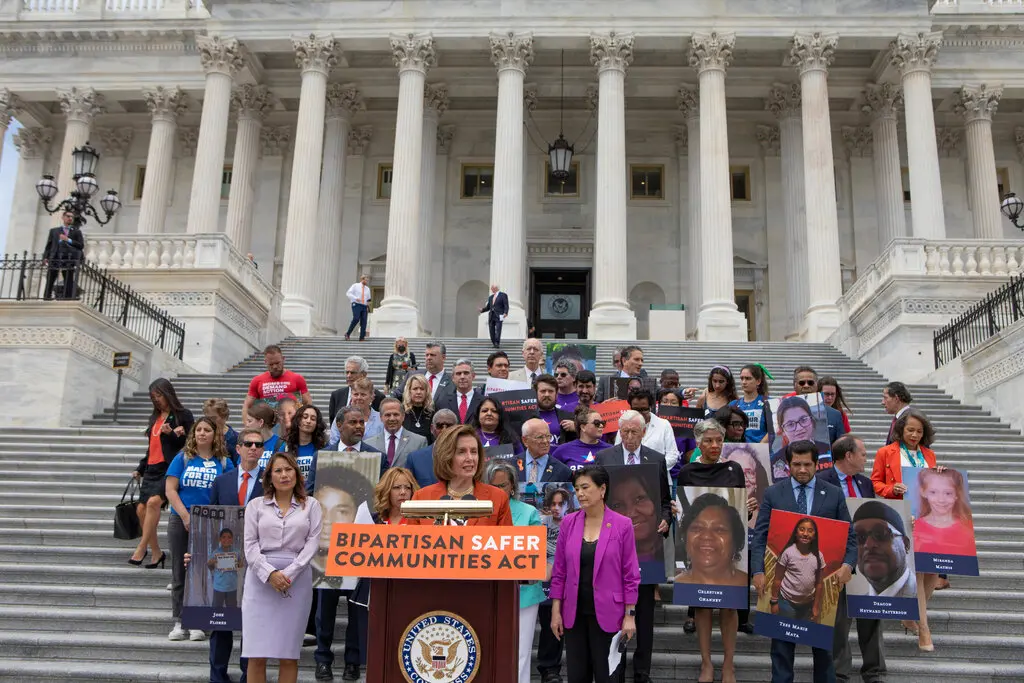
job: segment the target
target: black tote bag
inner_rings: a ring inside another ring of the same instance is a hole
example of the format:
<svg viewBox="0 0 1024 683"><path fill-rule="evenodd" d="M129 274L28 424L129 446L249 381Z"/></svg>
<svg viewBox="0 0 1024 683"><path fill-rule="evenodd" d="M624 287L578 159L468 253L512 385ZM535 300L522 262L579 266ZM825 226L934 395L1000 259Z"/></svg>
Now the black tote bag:
<svg viewBox="0 0 1024 683"><path fill-rule="evenodd" d="M136 495L140 490L140 482L133 477L125 488L121 501L115 508L114 529L114 537L123 540L131 540L141 537L142 533L140 521L138 517ZM125 500L130 491L131 496L129 500Z"/></svg>

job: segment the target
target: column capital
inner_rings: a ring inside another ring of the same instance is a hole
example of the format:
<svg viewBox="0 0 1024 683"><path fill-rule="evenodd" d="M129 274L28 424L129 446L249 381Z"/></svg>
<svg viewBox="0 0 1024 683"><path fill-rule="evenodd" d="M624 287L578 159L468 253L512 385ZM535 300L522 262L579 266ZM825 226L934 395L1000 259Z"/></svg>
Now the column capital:
<svg viewBox="0 0 1024 683"><path fill-rule="evenodd" d="M12 118L21 107L21 103L20 98L8 89L4 88L0 88L0 127L4 128L9 125Z"/></svg>
<svg viewBox="0 0 1024 683"><path fill-rule="evenodd" d="M725 71L731 62L733 49L735 44L735 33L726 33L714 32L710 33L694 33L691 38L688 59L690 66L700 73L709 70L716 70Z"/></svg>
<svg viewBox="0 0 1024 683"><path fill-rule="evenodd" d="M44 158L53 140L53 129L46 127L22 127L13 137L13 141L20 154L24 158Z"/></svg>
<svg viewBox="0 0 1024 683"><path fill-rule="evenodd" d="M424 96L424 112L428 115L434 115L440 118L447 111L450 102L448 86L444 83L434 83L425 85Z"/></svg>
<svg viewBox="0 0 1024 683"><path fill-rule="evenodd" d="M1024 161L1024 127L1018 127L1014 129L1014 140L1018 154L1022 161Z"/></svg>
<svg viewBox="0 0 1024 683"><path fill-rule="evenodd" d="M699 88L695 86L685 84L680 86L677 92L677 107L686 119L699 119L700 114L699 95Z"/></svg>
<svg viewBox="0 0 1024 683"><path fill-rule="evenodd" d="M674 139L676 146L677 156L688 156L689 140L689 134L688 127L684 125L679 125L674 127Z"/></svg>
<svg viewBox="0 0 1024 683"><path fill-rule="evenodd" d="M199 127L195 126L183 127L178 128L178 139L180 152L183 157L194 157L197 149L199 137Z"/></svg>
<svg viewBox="0 0 1024 683"><path fill-rule="evenodd" d="M591 62L597 69L598 73L608 70L617 70L625 73L633 61L634 34L619 34L612 32L608 34L590 34L590 54Z"/></svg>
<svg viewBox="0 0 1024 683"><path fill-rule="evenodd" d="M517 34L510 32L506 34L490 34L491 59L498 72L508 69L516 70L525 73L534 60L533 34Z"/></svg>
<svg viewBox="0 0 1024 683"><path fill-rule="evenodd" d="M450 124L448 125L439 126L437 134L437 154L449 154L455 131L455 126Z"/></svg>
<svg viewBox="0 0 1024 683"><path fill-rule="evenodd" d="M838 34L832 33L812 32L814 33L798 33L793 36L788 60L790 65L794 66L801 75L810 71L822 71L827 72L833 61L838 39Z"/></svg>
<svg viewBox="0 0 1024 683"><path fill-rule="evenodd" d="M756 137L764 152L765 156L779 156L781 151L781 136L779 127L774 125L757 125L755 131Z"/></svg>
<svg viewBox="0 0 1024 683"><path fill-rule="evenodd" d="M890 63L900 71L903 76L916 71L923 71L930 72L936 60L938 49L942 41L943 34L940 30L933 32L920 32L916 34L899 34L890 44Z"/></svg>
<svg viewBox="0 0 1024 683"><path fill-rule="evenodd" d="M347 144L349 155L358 156L364 155L372 139L373 127L369 125L365 125L360 127L352 129L349 133Z"/></svg>
<svg viewBox="0 0 1024 683"><path fill-rule="evenodd" d="M861 107L863 113L868 114L872 121L879 119L897 119L899 109L903 104L903 96L902 89L897 85L890 83L867 83L863 92L865 100L865 105Z"/></svg>
<svg viewBox="0 0 1024 683"><path fill-rule="evenodd" d="M105 97L90 87L82 88L72 87L67 89L61 89L57 91L58 99L62 110L68 121L76 121L91 125L95 116L106 112Z"/></svg>
<svg viewBox="0 0 1024 683"><path fill-rule="evenodd" d="M243 84L233 89L231 97L231 107L237 114L238 119L252 119L262 122L269 113L273 111L277 103L277 97L264 85Z"/></svg>
<svg viewBox="0 0 1024 683"><path fill-rule="evenodd" d="M117 128L97 128L92 136L99 142L99 147L102 153L108 156L121 157L126 157L130 149L131 143L133 139L135 130L130 127L121 127Z"/></svg>
<svg viewBox="0 0 1024 683"><path fill-rule="evenodd" d="M867 157L872 156L873 150L873 130L868 126L843 126L840 131L842 140L845 148L850 157Z"/></svg>
<svg viewBox="0 0 1024 683"><path fill-rule="evenodd" d="M782 120L795 117L801 117L802 107L802 91L799 82L785 84L779 83L773 84L765 101L765 109L773 114L777 119Z"/></svg>
<svg viewBox="0 0 1024 683"><path fill-rule="evenodd" d="M991 121L1003 92L1003 86L989 86L985 84L977 86L964 86L954 93L954 111L963 116L967 124L976 121Z"/></svg>
<svg viewBox="0 0 1024 683"><path fill-rule="evenodd" d="M238 40L234 38L218 36L201 36L196 36L196 42L202 66L206 73L219 73L231 76L243 67L244 63L241 46Z"/></svg>
<svg viewBox="0 0 1024 683"><path fill-rule="evenodd" d="M948 128L936 128L936 139L939 155L941 157L956 157L961 155L961 148L962 134L960 129Z"/></svg>
<svg viewBox="0 0 1024 683"><path fill-rule="evenodd" d="M308 37L298 38L292 38L292 44L296 59L296 63L302 73L310 71L327 75L337 65L340 55L339 47L333 36L329 35L321 38L312 33Z"/></svg>
<svg viewBox="0 0 1024 683"><path fill-rule="evenodd" d="M281 157L285 156L291 143L292 131L290 126L282 126L278 127L263 127L260 132L260 140L261 154L264 156L275 157Z"/></svg>
<svg viewBox="0 0 1024 683"><path fill-rule="evenodd" d="M436 64L436 52L433 37L429 34L418 35L411 33L404 35L391 35L390 41L394 62L400 73L409 70L425 73Z"/></svg>
<svg viewBox="0 0 1024 683"><path fill-rule="evenodd" d="M148 109L154 120L161 120L174 122L189 109L190 101L187 95L180 87L175 86L169 87L157 86L150 88L143 88L142 93Z"/></svg>
<svg viewBox="0 0 1024 683"><path fill-rule="evenodd" d="M327 119L339 118L349 120L357 113L365 111L366 106L362 95L355 84L351 83L344 84L332 83L327 86L326 99Z"/></svg>

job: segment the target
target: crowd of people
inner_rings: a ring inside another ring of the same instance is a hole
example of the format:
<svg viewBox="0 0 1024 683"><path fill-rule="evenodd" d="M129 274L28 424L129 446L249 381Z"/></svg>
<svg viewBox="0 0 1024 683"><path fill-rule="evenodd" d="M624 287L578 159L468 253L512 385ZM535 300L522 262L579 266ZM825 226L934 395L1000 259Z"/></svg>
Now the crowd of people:
<svg viewBox="0 0 1024 683"><path fill-rule="evenodd" d="M850 431L853 416L836 379L801 365L784 391L770 392L771 373L759 363L744 365L737 375L723 364L710 369L705 387L681 387L677 371L665 369L657 382L647 376L641 347L628 346L614 352L614 369L602 378L572 362L559 362L547 373L541 341L527 338L522 347L523 367L512 369L508 354L498 349L487 358L487 377L527 382L536 394L536 412L515 430L500 401L487 395L470 359L461 357L449 366L444 342L426 343L422 368L403 337L388 358L378 359L387 384L380 389L369 379L370 361L357 355L345 360L345 384L331 394L326 413L313 402L303 376L287 369L279 346L264 349L265 372L253 378L243 404L240 431L232 429L226 400L208 399L198 420L181 403L170 381L158 378L148 389L153 408L145 434L147 448L134 475L142 481L138 512L144 533L128 562L149 569L171 564L172 640L210 640L210 683L228 683L232 632L185 630L180 623L192 505L245 505L243 623L240 667L243 681L264 682L268 658L280 661L280 682L296 681L301 648L315 646L316 680L333 680L335 619L341 596L348 604L342 680L359 680L366 658L368 580L344 590L327 579L314 588L312 571L321 535L337 517L313 496L318 460L327 451L379 453L381 477L368 496L374 524L420 524L432 521L401 517L402 501L470 498L493 501L492 515L466 521L475 525L540 525L537 507L520 502L523 490L547 482L572 483L546 492L543 508L561 524L544 592L539 582L520 586L519 681L527 682L535 665L543 683L562 681L563 661L569 683L624 681L626 662L609 672L608 647L617 631L636 643L632 658L633 683L650 682L659 585L641 582L641 569L677 525L695 535L722 528L723 552L683 558L686 570L668 574L681 584L708 576L770 596L771 612L796 617L821 609L805 581L807 563L817 564L817 527L801 522L780 558L771 584L765 580L765 552L771 511L781 510L851 522L845 498L903 497L902 467L922 468L922 487L956 486L931 450L936 432L905 386L895 381L882 388L882 405L893 418L886 445L879 449L868 477L865 441ZM834 651L813 649L814 681L848 680L851 674L850 625L844 606L836 618ZM719 623L724 659L719 673L724 683L736 681L734 657L738 632L753 633L749 610L721 609ZM880 621L857 618L864 681L886 679ZM685 631L696 634L701 660L697 681L716 680L712 657L713 609L691 608ZM783 447L769 474L743 446L769 439L769 398L778 398ZM942 577L918 573L920 619L903 625L918 635L921 651L933 651L926 606L933 591L949 585ZM707 495L681 509L675 490L690 486L743 489L745 519L719 496ZM610 497L608 467L656 464L660 485L652 489L641 481L619 485ZM820 443L808 429L798 396L819 393L825 405L829 443ZM597 403L614 396L616 378L632 379L617 431L610 432ZM771 650L772 681L793 681L794 644L773 639ZM660 411L665 407L697 407L703 416L690 436L677 436ZM875 538L851 526L838 582L844 585L856 568L857 546ZM959 533L957 511L939 503L929 510L936 538ZM168 552L161 549L157 528L162 509L169 506ZM728 563L749 541L747 571ZM818 456L830 451L831 467L823 469Z"/></svg>

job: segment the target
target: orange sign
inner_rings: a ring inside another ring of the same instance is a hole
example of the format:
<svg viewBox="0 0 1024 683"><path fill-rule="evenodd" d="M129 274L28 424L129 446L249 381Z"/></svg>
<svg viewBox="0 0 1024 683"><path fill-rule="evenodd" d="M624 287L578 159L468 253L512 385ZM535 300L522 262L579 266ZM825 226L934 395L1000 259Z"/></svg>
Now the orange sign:
<svg viewBox="0 0 1024 683"><path fill-rule="evenodd" d="M332 526L326 574L330 576L350 576L370 578L515 580L544 580L546 576L546 530L542 527L397 526L339 523Z"/></svg>
<svg viewBox="0 0 1024 683"><path fill-rule="evenodd" d="M605 421L604 434L613 433L618 432L618 423L619 419L624 412L630 408L628 401L619 399L614 399L591 405L592 409L601 415L601 419Z"/></svg>

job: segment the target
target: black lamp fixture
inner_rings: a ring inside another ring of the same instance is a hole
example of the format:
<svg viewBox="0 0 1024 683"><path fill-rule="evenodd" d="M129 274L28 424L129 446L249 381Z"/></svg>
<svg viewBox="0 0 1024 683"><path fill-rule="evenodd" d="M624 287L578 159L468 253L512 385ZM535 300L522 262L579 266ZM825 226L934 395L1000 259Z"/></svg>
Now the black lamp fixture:
<svg viewBox="0 0 1024 683"><path fill-rule="evenodd" d="M558 138L548 146L548 152L550 163L550 175L558 180L563 181L569 178L573 156L575 152L574 145L569 144L564 135L564 49L561 53L560 96L560 130Z"/></svg>
<svg viewBox="0 0 1024 683"><path fill-rule="evenodd" d="M101 155L87 141L83 146L75 149L72 153L74 189L70 192L70 196L51 208L50 202L59 194L60 189L52 175L44 175L36 184L36 189L45 210L50 214L61 212L68 212L74 215L76 227L84 224L87 216L95 218L99 225L105 225L112 220L122 205L116 192L112 188L99 202L103 217L89 202L99 190L99 184L94 173Z"/></svg>
<svg viewBox="0 0 1024 683"><path fill-rule="evenodd" d="M1012 224L1019 229L1024 230L1024 222L1022 222L1021 216L1024 211L1024 201L1014 193L1010 192L1004 196L1001 205L1001 211Z"/></svg>

